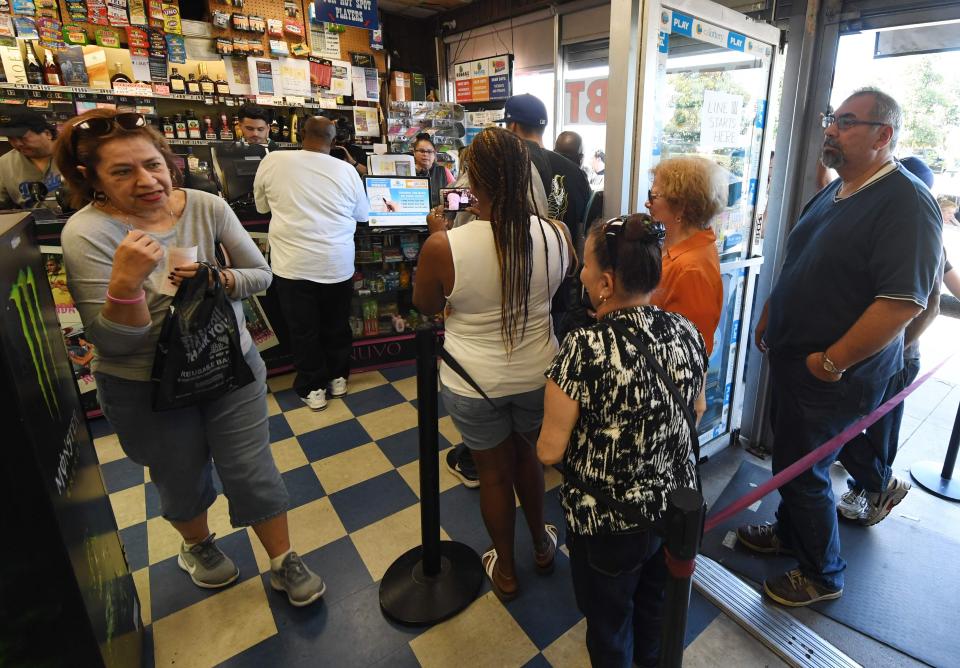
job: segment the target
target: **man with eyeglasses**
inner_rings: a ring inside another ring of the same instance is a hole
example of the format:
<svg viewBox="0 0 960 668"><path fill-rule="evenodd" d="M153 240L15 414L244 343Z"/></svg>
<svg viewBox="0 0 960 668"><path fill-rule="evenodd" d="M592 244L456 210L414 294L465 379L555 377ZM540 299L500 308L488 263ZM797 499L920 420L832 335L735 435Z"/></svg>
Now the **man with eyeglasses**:
<svg viewBox="0 0 960 668"><path fill-rule="evenodd" d="M767 352L771 374L771 421L774 433L773 473L781 471L880 405L888 385L903 366L903 330L925 307L940 265L942 221L935 201L926 186L892 158L903 116L895 99L876 89L861 89L845 100L833 114L824 115L823 164L836 170L840 177L822 190L807 204L789 236L783 266L757 324L755 338L759 350ZM827 456L779 490L782 498L775 525L744 526L736 532L741 543L758 553L795 555L799 568L765 580L765 594L782 605L801 606L842 596L845 562L840 555L837 512L828 471L836 454ZM849 473L873 495L871 502L885 513L902 500L910 486L894 477L880 459L880 446L865 438L849 442L841 457Z"/></svg>
<svg viewBox="0 0 960 668"><path fill-rule="evenodd" d="M62 179L53 162L53 148L58 130L39 113L17 112L0 119L0 136L6 137L13 149L0 158L0 209L21 208L32 208L62 187Z"/></svg>

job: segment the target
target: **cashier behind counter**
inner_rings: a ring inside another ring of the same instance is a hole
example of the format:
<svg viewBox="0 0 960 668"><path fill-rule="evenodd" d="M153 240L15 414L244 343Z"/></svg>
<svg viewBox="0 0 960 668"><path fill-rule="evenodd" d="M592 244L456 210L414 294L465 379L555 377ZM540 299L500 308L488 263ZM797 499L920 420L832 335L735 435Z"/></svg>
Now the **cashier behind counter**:
<svg viewBox="0 0 960 668"><path fill-rule="evenodd" d="M6 137L13 149L0 157L0 209L21 208L34 208L48 198L53 198L62 187L61 177L53 163L53 147L57 134L56 126L49 122L39 113L18 112L0 116L0 136Z"/></svg>

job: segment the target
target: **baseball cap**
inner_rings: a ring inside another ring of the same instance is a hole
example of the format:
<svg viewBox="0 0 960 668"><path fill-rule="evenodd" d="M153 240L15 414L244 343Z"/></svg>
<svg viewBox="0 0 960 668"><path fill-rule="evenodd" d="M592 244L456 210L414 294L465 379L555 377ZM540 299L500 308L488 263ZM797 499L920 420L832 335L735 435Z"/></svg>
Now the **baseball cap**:
<svg viewBox="0 0 960 668"><path fill-rule="evenodd" d="M29 131L39 133L52 130L53 127L42 114L38 113L18 112L0 115L0 136L13 137L20 137Z"/></svg>
<svg viewBox="0 0 960 668"><path fill-rule="evenodd" d="M505 124L514 122L525 126L536 127L545 127L547 123L547 109L543 102L535 96L528 94L514 95L506 100L504 111L504 118L498 122Z"/></svg>
<svg viewBox="0 0 960 668"><path fill-rule="evenodd" d="M926 163L918 157L910 156L900 160L901 165L926 184L928 188L932 188L934 180L934 173Z"/></svg>

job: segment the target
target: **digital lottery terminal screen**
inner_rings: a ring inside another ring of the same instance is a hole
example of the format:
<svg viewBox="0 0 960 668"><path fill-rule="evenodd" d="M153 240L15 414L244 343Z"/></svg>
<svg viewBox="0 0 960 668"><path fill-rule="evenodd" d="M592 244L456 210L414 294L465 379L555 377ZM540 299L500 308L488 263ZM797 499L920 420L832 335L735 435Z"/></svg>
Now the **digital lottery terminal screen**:
<svg viewBox="0 0 960 668"><path fill-rule="evenodd" d="M370 210L369 224L371 227L426 226L426 217L430 211L429 179L425 178L397 177L378 177L374 176L365 178L366 191Z"/></svg>

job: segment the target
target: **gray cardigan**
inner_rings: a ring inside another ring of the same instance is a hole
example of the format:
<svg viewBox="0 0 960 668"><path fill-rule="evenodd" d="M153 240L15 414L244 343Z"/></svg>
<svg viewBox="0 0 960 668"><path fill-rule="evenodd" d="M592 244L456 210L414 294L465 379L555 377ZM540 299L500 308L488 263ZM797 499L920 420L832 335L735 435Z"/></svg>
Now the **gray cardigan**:
<svg viewBox="0 0 960 668"><path fill-rule="evenodd" d="M122 325L105 319L101 313L110 279L115 250L131 228L125 223L88 204L72 216L64 227L61 237L69 288L83 321L86 338L97 347L97 357L92 365L94 371L131 380L149 380L158 337L172 297L158 293L167 273L166 260L161 260L144 284L148 308L151 314L151 324L140 328ZM232 264L231 269L237 281L231 297L240 332L241 345L245 354L254 343L246 329L241 299L267 289L272 279L271 271L262 254L225 201L219 197L199 191L186 189L186 206L176 225L164 233L150 233L164 248L198 246L198 260L216 264L215 251L218 243L224 246Z"/></svg>

